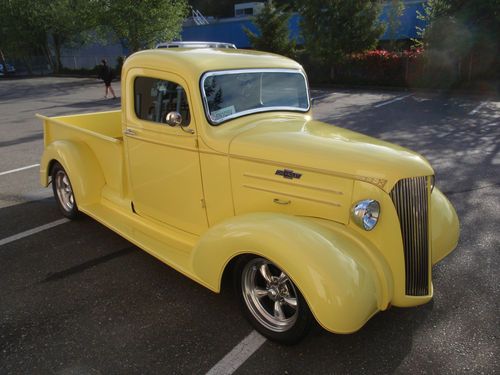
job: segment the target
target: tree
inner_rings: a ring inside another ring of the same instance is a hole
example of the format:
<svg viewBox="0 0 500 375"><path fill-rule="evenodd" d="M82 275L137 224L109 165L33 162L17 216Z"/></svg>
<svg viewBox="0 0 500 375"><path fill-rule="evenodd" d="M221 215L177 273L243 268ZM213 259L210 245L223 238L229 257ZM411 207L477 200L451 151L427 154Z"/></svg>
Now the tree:
<svg viewBox="0 0 500 375"><path fill-rule="evenodd" d="M253 22L256 26L259 32L257 34L246 28L243 29L249 38L253 48L259 50L272 52L288 56L292 56L295 48L295 42L289 38L289 20L292 14L281 7L275 7L272 1L269 1L258 15L253 18Z"/></svg>
<svg viewBox="0 0 500 375"><path fill-rule="evenodd" d="M413 40L413 41L417 47L423 47L425 35L427 27L431 24L437 19L446 15L449 11L450 7L449 0L429 0L423 4L423 11L417 10L416 15L417 19L423 23L423 26L416 26L417 39Z"/></svg>
<svg viewBox="0 0 500 375"><path fill-rule="evenodd" d="M158 42L171 40L179 36L182 23L187 14L188 9L186 0L144 0L140 1L132 0L100 0L103 16L102 25L108 25L120 41L124 41L133 53L145 47L151 47Z"/></svg>
<svg viewBox="0 0 500 375"><path fill-rule="evenodd" d="M331 68L331 79L334 72L333 68L334 64L339 62L347 55L357 52L361 52L375 47L379 38L384 30L384 26L378 20L381 9L379 1L369 0L353 0L349 1L341 0L301 0L300 13L302 17L301 27L306 49L310 54L321 62L329 64Z"/></svg>
<svg viewBox="0 0 500 375"><path fill-rule="evenodd" d="M2 47L9 56L20 58L27 62L32 55L45 55L56 73L61 69L61 50L63 46L74 42L83 35L84 31L94 28L96 24L95 10L93 6L94 1L81 0L2 0L1 6L2 12L0 16L0 34L2 42ZM52 60L52 50L56 58ZM31 64L27 63L28 69Z"/></svg>
<svg viewBox="0 0 500 375"><path fill-rule="evenodd" d="M54 71L57 72L62 68L61 57L61 51L64 46L72 46L82 44L88 39L87 33L91 31L97 27L98 20L96 10L96 1L82 0L51 0L44 2L46 3L39 7L38 11L43 17L46 32L49 37L49 42L53 49L55 57L54 62Z"/></svg>
<svg viewBox="0 0 500 375"><path fill-rule="evenodd" d="M404 3L400 0L391 0L390 5L388 12L387 29L388 36L390 40L390 46L391 50L396 50L396 40L401 23L401 17L405 9Z"/></svg>
<svg viewBox="0 0 500 375"><path fill-rule="evenodd" d="M465 0L429 0L424 7L424 11L417 14L418 18L426 23L426 26L416 30L420 38L419 44L424 47L429 72L434 73L431 79L447 81L449 85L463 77L462 67L464 61L468 66L468 77L471 78L473 56L476 56L476 72L486 71L498 75L498 69L494 67L498 60L498 55L500 35L500 2L496 0L469 1Z"/></svg>

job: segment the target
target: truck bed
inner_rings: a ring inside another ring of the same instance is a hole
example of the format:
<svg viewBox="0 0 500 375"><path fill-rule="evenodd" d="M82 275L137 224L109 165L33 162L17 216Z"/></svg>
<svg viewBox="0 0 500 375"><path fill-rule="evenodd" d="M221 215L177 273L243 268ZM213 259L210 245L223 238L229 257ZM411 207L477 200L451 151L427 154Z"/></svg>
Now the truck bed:
<svg viewBox="0 0 500 375"><path fill-rule="evenodd" d="M121 110L112 111L52 117L48 117L40 115L36 115L43 120L44 132L44 142L45 148L55 142L60 141L84 144L90 148L101 167L105 180L106 185L103 189L103 197L111 200L124 198L125 190L124 188L125 184L123 146L122 130L121 123Z"/></svg>
<svg viewBox="0 0 500 375"><path fill-rule="evenodd" d="M121 110L115 110L117 111L96 112L92 113L72 115L52 117L47 117L40 115L36 116L45 120L49 120L54 123L58 123L75 129L76 130L80 130L91 133L98 136L103 136L120 140L122 139L121 118ZM45 146L48 140L50 144L51 139L45 140Z"/></svg>

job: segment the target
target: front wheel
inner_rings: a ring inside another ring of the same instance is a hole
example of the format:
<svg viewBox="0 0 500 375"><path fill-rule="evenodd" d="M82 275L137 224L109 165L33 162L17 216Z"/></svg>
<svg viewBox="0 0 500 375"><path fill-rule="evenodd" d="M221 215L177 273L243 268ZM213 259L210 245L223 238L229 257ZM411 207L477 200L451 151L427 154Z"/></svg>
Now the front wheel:
<svg viewBox="0 0 500 375"><path fill-rule="evenodd" d="M57 162L54 163L51 173L52 185L54 196L58 204L60 210L64 216L71 219L75 219L79 216L79 212L74 195L70 180L67 174L62 165Z"/></svg>
<svg viewBox="0 0 500 375"><path fill-rule="evenodd" d="M235 287L240 300L240 304L246 317L259 332L271 340L285 344L294 344L304 337L310 329L313 317L307 304L301 293L286 273L273 263L266 259L258 257L244 257L238 263L235 270Z"/></svg>

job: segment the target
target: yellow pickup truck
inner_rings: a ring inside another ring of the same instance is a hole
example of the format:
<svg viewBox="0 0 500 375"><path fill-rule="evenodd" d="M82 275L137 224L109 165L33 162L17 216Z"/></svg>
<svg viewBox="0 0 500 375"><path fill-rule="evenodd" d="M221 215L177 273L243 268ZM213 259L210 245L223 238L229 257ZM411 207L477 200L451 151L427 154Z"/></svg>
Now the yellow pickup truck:
<svg viewBox="0 0 500 375"><path fill-rule="evenodd" d="M452 205L434 185L434 171L423 157L407 149L313 119L308 84L303 68L293 60L273 54L232 49L179 48L141 51L127 58L122 71L122 111L43 118L45 150L41 159L40 175L42 186L52 184L54 195L63 215L73 219L83 212L185 275L215 292L220 292L223 275L232 276L243 312L256 329L270 339L284 343L295 343L306 334L314 319L327 330L336 333L350 333L359 329L375 314L392 306L415 306L428 302L433 294L431 267L456 248L459 235L458 218Z"/></svg>

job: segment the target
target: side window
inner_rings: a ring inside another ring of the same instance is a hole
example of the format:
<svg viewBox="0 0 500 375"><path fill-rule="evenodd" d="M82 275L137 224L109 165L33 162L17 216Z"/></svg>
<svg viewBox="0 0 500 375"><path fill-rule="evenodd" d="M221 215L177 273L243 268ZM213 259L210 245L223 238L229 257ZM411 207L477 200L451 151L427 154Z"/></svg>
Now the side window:
<svg viewBox="0 0 500 375"><path fill-rule="evenodd" d="M188 126L190 122L190 116L189 107L185 91L181 86L174 82L148 77L137 77L134 82L134 105L136 116L141 119L159 123L166 123L165 116L172 111L176 111L180 113L182 117L182 126Z"/></svg>

